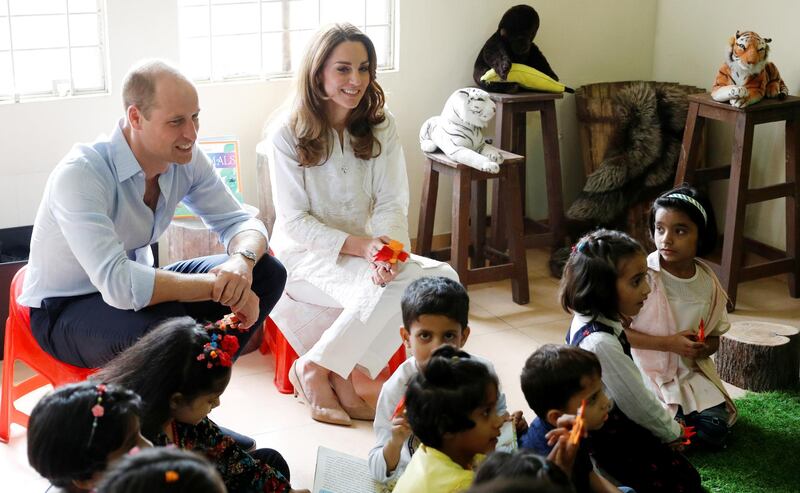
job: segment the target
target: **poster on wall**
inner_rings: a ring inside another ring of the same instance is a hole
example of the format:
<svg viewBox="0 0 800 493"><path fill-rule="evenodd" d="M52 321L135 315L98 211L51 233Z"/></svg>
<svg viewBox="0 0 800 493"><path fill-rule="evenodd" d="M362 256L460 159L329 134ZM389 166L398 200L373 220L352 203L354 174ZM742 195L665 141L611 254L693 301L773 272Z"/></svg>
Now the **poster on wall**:
<svg viewBox="0 0 800 493"><path fill-rule="evenodd" d="M236 137L225 137L207 138L199 139L197 143L200 149L206 153L219 176L232 193L239 203L243 203L243 197L241 193L239 153L239 144ZM173 218L189 218L195 216L181 201L177 207Z"/></svg>

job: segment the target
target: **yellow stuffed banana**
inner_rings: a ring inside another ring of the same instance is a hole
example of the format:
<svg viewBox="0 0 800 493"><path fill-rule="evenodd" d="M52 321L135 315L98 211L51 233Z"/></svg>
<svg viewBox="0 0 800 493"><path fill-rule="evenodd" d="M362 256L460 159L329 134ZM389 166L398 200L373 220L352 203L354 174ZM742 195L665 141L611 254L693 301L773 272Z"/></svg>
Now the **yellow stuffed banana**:
<svg viewBox="0 0 800 493"><path fill-rule="evenodd" d="M527 65L512 63L507 79L503 79L498 75L494 69L490 69L481 77L481 81L490 83L495 82L515 82L524 88L536 91L559 93L565 92L572 93L574 90L559 82L553 79L547 75Z"/></svg>

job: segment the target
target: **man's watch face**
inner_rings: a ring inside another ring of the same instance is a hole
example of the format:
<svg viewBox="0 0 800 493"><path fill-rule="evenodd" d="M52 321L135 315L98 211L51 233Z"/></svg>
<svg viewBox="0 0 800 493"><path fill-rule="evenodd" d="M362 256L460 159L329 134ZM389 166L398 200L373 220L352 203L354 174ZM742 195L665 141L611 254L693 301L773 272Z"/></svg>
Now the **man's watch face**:
<svg viewBox="0 0 800 493"><path fill-rule="evenodd" d="M254 262L258 261L257 260L257 257L255 253L251 251L246 249L241 249L243 250L238 250L233 254L239 254Z"/></svg>

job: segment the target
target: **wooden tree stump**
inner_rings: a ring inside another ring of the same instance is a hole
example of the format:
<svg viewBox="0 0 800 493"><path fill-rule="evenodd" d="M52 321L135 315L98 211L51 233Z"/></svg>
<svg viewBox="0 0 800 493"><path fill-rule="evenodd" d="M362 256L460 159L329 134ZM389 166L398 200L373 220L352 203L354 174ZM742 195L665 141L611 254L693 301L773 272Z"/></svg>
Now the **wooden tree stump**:
<svg viewBox="0 0 800 493"><path fill-rule="evenodd" d="M720 344L716 359L716 365L721 379L738 387L754 391L766 391L791 388L796 386L800 377L800 331L795 327L765 322L748 322L734 322L730 330L720 338Z"/></svg>

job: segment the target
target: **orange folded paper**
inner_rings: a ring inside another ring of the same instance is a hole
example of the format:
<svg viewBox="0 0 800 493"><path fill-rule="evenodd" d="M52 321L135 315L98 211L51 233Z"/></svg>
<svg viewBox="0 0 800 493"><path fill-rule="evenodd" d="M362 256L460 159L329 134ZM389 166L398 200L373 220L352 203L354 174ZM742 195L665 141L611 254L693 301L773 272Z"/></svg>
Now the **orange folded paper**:
<svg viewBox="0 0 800 493"><path fill-rule="evenodd" d="M409 254L403 250L404 245L402 243L392 239L389 244L385 244L376 254L374 258L375 261L380 261L387 262L394 265L397 261L404 262L409 258Z"/></svg>
<svg viewBox="0 0 800 493"><path fill-rule="evenodd" d="M405 396L403 396L396 407L392 415L392 419L402 414L405 410Z"/></svg>
<svg viewBox="0 0 800 493"><path fill-rule="evenodd" d="M697 434L695 430L695 427L691 426L685 426L683 430L684 431L682 445L687 446L691 444L691 437Z"/></svg>
<svg viewBox="0 0 800 493"><path fill-rule="evenodd" d="M705 339L704 320L701 318L697 335L697 341L703 343L705 342Z"/></svg>
<svg viewBox="0 0 800 493"><path fill-rule="evenodd" d="M576 417L575 422L570 433L569 442L574 445L578 445L581 438L584 432L584 428L585 426L583 417L585 409L586 403L585 399L582 401Z"/></svg>

